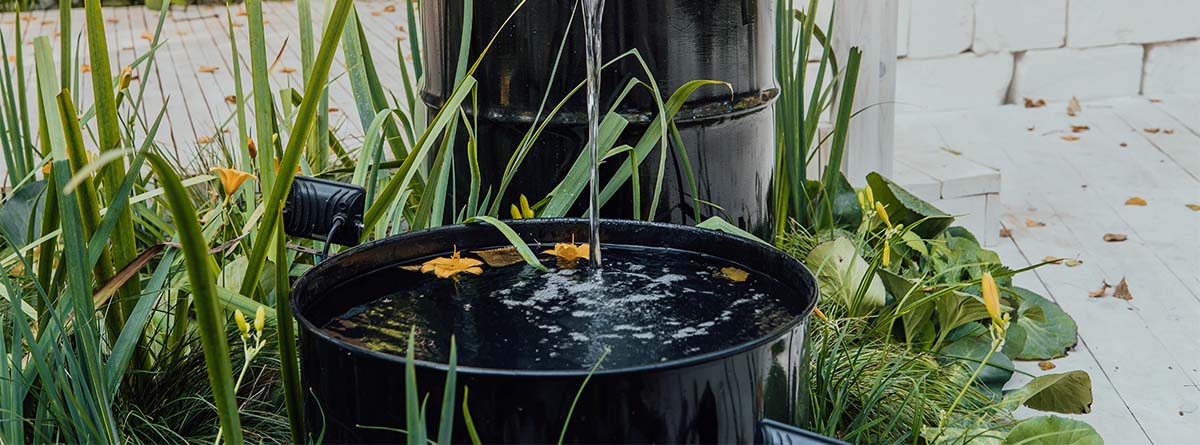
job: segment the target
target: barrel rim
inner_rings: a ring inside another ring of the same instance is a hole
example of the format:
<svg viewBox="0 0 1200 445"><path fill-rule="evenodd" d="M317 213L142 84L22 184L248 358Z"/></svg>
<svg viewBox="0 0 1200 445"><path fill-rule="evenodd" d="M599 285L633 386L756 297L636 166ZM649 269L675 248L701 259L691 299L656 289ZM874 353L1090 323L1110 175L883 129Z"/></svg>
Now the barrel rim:
<svg viewBox="0 0 1200 445"><path fill-rule="evenodd" d="M821 293L814 274L800 260L766 243L718 231L674 224L608 219L602 221L602 228L608 233L640 229L667 231L685 231L691 235L710 238L716 243L730 243L762 251L795 268L810 286L810 299L802 306L803 310L791 320L767 334L750 341L722 349L663 362L609 369L539 370L501 369L460 365L455 367L455 373L462 375L514 378L574 378L651 373L688 368L715 362L753 351L778 340L804 325L821 298ZM479 224L452 225L412 232L371 242L345 251L308 269L294 285L290 303L294 318L298 321L303 335L313 335L321 342L341 349L352 355L374 359L400 366L406 366L409 362L402 356L380 352L346 342L324 332L308 319L300 300L308 295L305 285L324 270L339 266L338 261L381 247L436 235L475 229ZM556 224L586 224L586 220L571 218L554 219L534 219L505 222L512 227L535 227ZM449 372L448 364L416 358L412 361L415 367L441 372ZM721 257L741 266L743 262ZM676 248L681 250L699 253L691 249ZM792 289L803 294L804 289ZM789 287L795 287L792 283L784 282ZM620 245L632 245L627 243L614 243Z"/></svg>

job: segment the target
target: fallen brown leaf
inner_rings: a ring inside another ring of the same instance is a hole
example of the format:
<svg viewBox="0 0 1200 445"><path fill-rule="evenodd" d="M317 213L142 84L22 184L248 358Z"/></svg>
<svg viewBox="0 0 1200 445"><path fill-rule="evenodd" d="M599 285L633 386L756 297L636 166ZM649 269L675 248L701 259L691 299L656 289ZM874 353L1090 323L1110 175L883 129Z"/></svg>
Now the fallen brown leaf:
<svg viewBox="0 0 1200 445"><path fill-rule="evenodd" d="M50 25L56 23L54 20L42 20L41 23L41 25Z"/></svg>
<svg viewBox="0 0 1200 445"><path fill-rule="evenodd" d="M238 16L246 16L247 14L247 13L246 9L241 9L235 14Z"/></svg>
<svg viewBox="0 0 1200 445"><path fill-rule="evenodd" d="M1070 142L1077 141L1081 138L1079 136L1071 135L1064 135L1066 136L1061 136L1061 139Z"/></svg>
<svg viewBox="0 0 1200 445"><path fill-rule="evenodd" d="M415 272L420 273L421 271L422 266L420 265L409 265L405 266L399 266L400 269L403 270L411 272Z"/></svg>
<svg viewBox="0 0 1200 445"><path fill-rule="evenodd" d="M1108 289L1112 287L1107 281L1103 281L1102 286L1098 289L1089 293L1088 296L1091 298L1099 298L1104 297Z"/></svg>
<svg viewBox="0 0 1200 445"><path fill-rule="evenodd" d="M1042 107L1046 105L1046 101L1043 99L1039 99L1035 100L1030 98L1024 98L1024 108L1038 108Z"/></svg>
<svg viewBox="0 0 1200 445"><path fill-rule="evenodd" d="M1153 128L1145 128L1143 131L1150 134L1156 134L1161 132L1162 130L1161 129L1156 127L1151 127Z"/></svg>
<svg viewBox="0 0 1200 445"><path fill-rule="evenodd" d="M1090 126L1086 125L1071 125L1071 129L1073 133L1081 133L1090 130Z"/></svg>
<svg viewBox="0 0 1200 445"><path fill-rule="evenodd" d="M15 56L9 56L8 58L8 62L13 63L14 63L17 61L17 57Z"/></svg>
<svg viewBox="0 0 1200 445"><path fill-rule="evenodd" d="M406 27L402 25L399 25L396 27L398 31L402 33L407 32Z"/></svg>
<svg viewBox="0 0 1200 445"><path fill-rule="evenodd" d="M525 262L516 247L508 247L471 252L481 258L489 266L494 268L505 267Z"/></svg>
<svg viewBox="0 0 1200 445"><path fill-rule="evenodd" d="M1066 259L1053 256L1047 256L1043 258L1043 263L1058 264L1060 264Z"/></svg>
<svg viewBox="0 0 1200 445"><path fill-rule="evenodd" d="M371 11L370 15L371 14L373 16L381 16L382 14L382 12L378 11Z"/></svg>
<svg viewBox="0 0 1200 445"><path fill-rule="evenodd" d="M1189 210L1200 212L1200 204L1190 203L1185 205Z"/></svg>
<svg viewBox="0 0 1200 445"><path fill-rule="evenodd" d="M942 150L946 152L956 156L960 156L964 153L961 151L957 150L947 147L944 146L939 148Z"/></svg>
<svg viewBox="0 0 1200 445"><path fill-rule="evenodd" d="M183 30L177 30L176 33L177 36L184 36L188 35L188 32Z"/></svg>
<svg viewBox="0 0 1200 445"><path fill-rule="evenodd" d="M332 113L339 112L340 110L339 108L335 107L330 107L329 109L328 107L328 112Z"/></svg>
<svg viewBox="0 0 1200 445"><path fill-rule="evenodd" d="M1125 142L1122 142L1118 145L1123 148L1127 147L1129 145Z"/></svg>
<svg viewBox="0 0 1200 445"><path fill-rule="evenodd" d="M1026 219L1025 223L1026 227L1034 228L1037 227L1045 227L1046 223L1038 221L1031 219Z"/></svg>
<svg viewBox="0 0 1200 445"><path fill-rule="evenodd" d="M1068 267L1076 267L1082 264L1083 264L1082 260L1074 259L1067 259L1062 263Z"/></svg>
<svg viewBox="0 0 1200 445"><path fill-rule="evenodd" d="M733 282L738 283L746 281L749 276L749 272L735 267L725 267L720 270L720 275L725 278Z"/></svg>
<svg viewBox="0 0 1200 445"><path fill-rule="evenodd" d="M139 37L143 40L145 40L149 41L153 40L153 36L151 33L147 32L142 32Z"/></svg>
<svg viewBox="0 0 1200 445"><path fill-rule="evenodd" d="M395 5L389 4L383 8L383 12L391 13L396 11L397 9Z"/></svg>
<svg viewBox="0 0 1200 445"><path fill-rule="evenodd" d="M211 137L207 136L201 136L196 139L197 144L207 144L212 142L213 140Z"/></svg>
<svg viewBox="0 0 1200 445"><path fill-rule="evenodd" d="M110 17L105 20L109 23L114 23L112 24L118 23L119 20L115 17Z"/></svg>
<svg viewBox="0 0 1200 445"><path fill-rule="evenodd" d="M1069 102L1067 109L1067 115L1073 117L1079 114L1082 110L1081 104L1076 97L1072 97Z"/></svg>
<svg viewBox="0 0 1200 445"><path fill-rule="evenodd" d="M199 72L204 73L214 73L219 70L219 67L215 66L211 66L203 65L199 67Z"/></svg>
<svg viewBox="0 0 1200 445"><path fill-rule="evenodd" d="M282 67L281 69L280 67L280 72L286 74L294 73L297 69L290 67Z"/></svg>
<svg viewBox="0 0 1200 445"><path fill-rule="evenodd" d="M1133 299L1133 297L1130 292L1127 280L1123 277L1122 279L1114 289L1113 297L1124 300L1129 301Z"/></svg>
<svg viewBox="0 0 1200 445"><path fill-rule="evenodd" d="M237 97L234 95L224 96L224 101L227 103L232 105L237 103Z"/></svg>
<svg viewBox="0 0 1200 445"><path fill-rule="evenodd" d="M999 236L1002 238L1011 238L1013 230L1006 228L1001 228L999 231Z"/></svg>
<svg viewBox="0 0 1200 445"><path fill-rule="evenodd" d="M1049 371L1054 369L1057 367L1054 363L1047 361L1043 361L1038 363L1039 368L1044 371Z"/></svg>
<svg viewBox="0 0 1200 445"><path fill-rule="evenodd" d="M1162 99L1155 98L1151 98L1148 100L1152 103L1158 103L1162 102Z"/></svg>
<svg viewBox="0 0 1200 445"><path fill-rule="evenodd" d="M1036 127L1032 126L1028 127L1027 126L1027 131L1030 132L1034 132L1036 129Z"/></svg>
<svg viewBox="0 0 1200 445"><path fill-rule="evenodd" d="M1127 235L1123 234L1109 233L1104 235L1103 239L1107 242L1123 242L1128 239Z"/></svg>
<svg viewBox="0 0 1200 445"><path fill-rule="evenodd" d="M80 68L80 72L83 73L90 73L91 71L91 65L89 64L81 64Z"/></svg>
<svg viewBox="0 0 1200 445"><path fill-rule="evenodd" d="M1147 206L1148 202L1143 198L1134 196L1128 199L1125 203L1126 206Z"/></svg>
<svg viewBox="0 0 1200 445"><path fill-rule="evenodd" d="M1176 131L1173 129L1167 129L1163 130L1163 133L1167 135L1171 135L1175 134Z"/></svg>

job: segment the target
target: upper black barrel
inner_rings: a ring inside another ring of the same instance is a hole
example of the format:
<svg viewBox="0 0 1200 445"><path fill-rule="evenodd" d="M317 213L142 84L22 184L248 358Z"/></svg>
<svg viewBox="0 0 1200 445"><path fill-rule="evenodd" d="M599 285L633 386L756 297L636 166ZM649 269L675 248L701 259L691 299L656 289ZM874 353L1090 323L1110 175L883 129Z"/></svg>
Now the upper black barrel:
<svg viewBox="0 0 1200 445"><path fill-rule="evenodd" d="M675 119L699 188L700 203L693 199L681 157L668 151L658 221L691 222L693 205L700 205L703 216L722 215L750 230L760 231L768 227L768 194L774 163L774 118L771 106L778 93L774 79L775 45L773 0L607 0L604 13L602 54L606 62L634 49L642 58L625 57L603 71L601 105L605 111L633 78L659 87L663 101L688 81L703 79L724 81L733 87L707 86L695 92ZM584 41L581 11L576 0L530 0L503 30L501 26L519 4L518 0L474 1L470 48L472 64L494 36L498 36L475 75L478 82L478 108L468 111L479 118L479 159L484 188L498 185L503 170L549 94L545 109L552 108L585 79ZM506 206L522 193L535 200L544 197L565 174L586 143L586 103L582 89L558 114L536 144L501 202ZM427 68L423 99L435 113L453 90L464 15L462 0L426 0L421 11ZM634 145L658 110L654 96L645 88L638 88L623 101L618 109L632 124L618 143ZM641 164L642 216L646 216L658 174L660 154L656 151ZM627 186L604 207L606 217L632 217L632 187ZM470 173L466 167L455 169L460 194L468 188ZM626 157L610 159L602 169L611 173ZM456 150L455 165L467 166L466 150ZM555 60L564 38L566 45L555 73Z"/></svg>

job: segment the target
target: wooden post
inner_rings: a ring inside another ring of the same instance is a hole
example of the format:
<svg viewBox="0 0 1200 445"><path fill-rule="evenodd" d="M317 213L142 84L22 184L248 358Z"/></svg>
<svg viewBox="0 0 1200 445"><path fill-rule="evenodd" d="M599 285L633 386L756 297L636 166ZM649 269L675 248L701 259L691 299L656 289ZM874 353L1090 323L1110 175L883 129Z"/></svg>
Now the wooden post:
<svg viewBox="0 0 1200 445"><path fill-rule="evenodd" d="M888 177L892 177L894 158L895 96L897 47L896 47L898 4L897 0L841 0L836 4L831 42L839 61L845 61L851 47L858 47L862 52L862 60L852 109L859 114L851 119L842 169L850 183L858 185L864 184L866 175L873 171ZM833 111L839 106L835 99Z"/></svg>

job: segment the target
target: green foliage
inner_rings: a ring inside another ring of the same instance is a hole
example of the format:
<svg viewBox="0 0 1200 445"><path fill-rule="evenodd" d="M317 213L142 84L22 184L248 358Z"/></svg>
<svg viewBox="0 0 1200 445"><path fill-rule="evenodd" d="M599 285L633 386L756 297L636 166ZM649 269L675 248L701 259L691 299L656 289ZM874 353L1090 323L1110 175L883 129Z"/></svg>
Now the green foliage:
<svg viewBox="0 0 1200 445"><path fill-rule="evenodd" d="M1042 416L1024 420L1017 424L1008 435L1004 443L1006 445L1103 445L1104 441L1094 429L1085 422L1054 416Z"/></svg>
<svg viewBox="0 0 1200 445"><path fill-rule="evenodd" d="M1038 376L1021 388L1005 395L1003 399L1005 406L1012 408L1022 405L1041 411L1069 414L1086 414L1091 412L1092 398L1092 387L1090 375L1083 371L1073 371L1065 373Z"/></svg>
<svg viewBox="0 0 1200 445"><path fill-rule="evenodd" d="M1014 357L1021 360L1049 360L1065 356L1068 350L1077 344L1077 327L1075 321L1055 303L1029 290L1013 286L1010 291L1018 298L1020 305L1014 327L1023 332L1024 338L1020 349L1016 350Z"/></svg>

